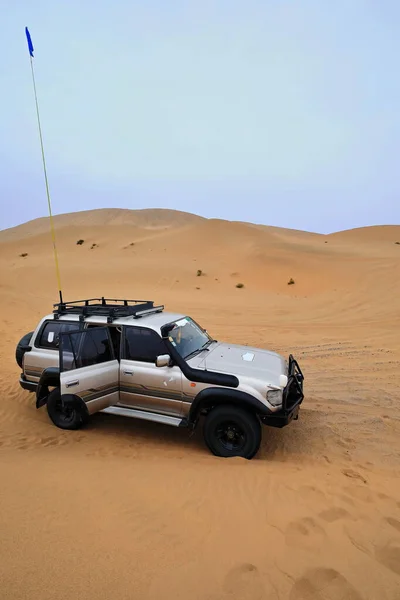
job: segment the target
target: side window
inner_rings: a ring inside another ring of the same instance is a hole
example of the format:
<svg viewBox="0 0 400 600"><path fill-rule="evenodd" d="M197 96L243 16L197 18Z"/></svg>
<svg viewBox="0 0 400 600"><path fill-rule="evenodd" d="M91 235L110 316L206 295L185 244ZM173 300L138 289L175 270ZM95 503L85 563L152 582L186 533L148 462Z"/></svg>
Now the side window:
<svg viewBox="0 0 400 600"><path fill-rule="evenodd" d="M168 353L166 347L160 336L155 332L148 329L136 327L125 327L125 358L129 360L135 360L144 362L155 363L157 356Z"/></svg>
<svg viewBox="0 0 400 600"><path fill-rule="evenodd" d="M79 336L73 335L70 336L73 341L74 351L76 358L77 368L89 366L96 364L113 360L111 346L107 331L98 328L94 328L87 331L82 334L83 338L78 352L77 344L74 344L74 341L78 342Z"/></svg>
<svg viewBox="0 0 400 600"><path fill-rule="evenodd" d="M59 346L59 337L60 333L71 331L77 331L81 328L79 323L70 323L54 320L56 321L49 321L45 324L43 328L37 345L42 348L49 349L57 349Z"/></svg>
<svg viewBox="0 0 400 600"><path fill-rule="evenodd" d="M89 330L74 332L62 337L62 370L65 371L73 369L77 369L113 360L113 354L111 344L108 336L108 332L103 329L93 329Z"/></svg>

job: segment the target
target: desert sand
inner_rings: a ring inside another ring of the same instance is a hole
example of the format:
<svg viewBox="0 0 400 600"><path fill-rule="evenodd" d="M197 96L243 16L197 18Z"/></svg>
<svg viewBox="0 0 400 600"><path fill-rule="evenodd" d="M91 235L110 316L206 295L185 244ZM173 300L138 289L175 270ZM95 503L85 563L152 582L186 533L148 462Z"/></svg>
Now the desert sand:
<svg viewBox="0 0 400 600"><path fill-rule="evenodd" d="M0 598L6 600L157 600L395 600L400 598L400 385L400 226L379 226L324 235L205 218L165 210L99 210L55 217L64 296L66 300L97 296L149 298L166 305L166 309L190 314L217 339L258 346L297 356L305 375L305 397L299 420L280 430L264 427L262 449L253 461L214 458L204 445L200 428L191 438L185 430L106 415L95 415L87 428L73 433L52 426L44 409L36 411L33 395L20 389L14 353L17 342L57 302L57 289L48 219L40 219L0 233L1 372L0 437Z"/></svg>

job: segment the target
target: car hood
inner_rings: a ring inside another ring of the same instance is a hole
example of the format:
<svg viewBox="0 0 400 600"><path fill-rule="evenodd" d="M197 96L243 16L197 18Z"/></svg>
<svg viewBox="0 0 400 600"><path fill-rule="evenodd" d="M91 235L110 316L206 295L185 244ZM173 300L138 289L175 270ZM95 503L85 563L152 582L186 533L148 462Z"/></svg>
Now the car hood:
<svg viewBox="0 0 400 600"><path fill-rule="evenodd" d="M213 343L208 349L202 352L189 361L190 365L196 368L205 369L210 371L214 371L258 379L276 386L280 386L281 374L287 375L287 365L285 359L277 353L253 347L232 344L220 343Z"/></svg>

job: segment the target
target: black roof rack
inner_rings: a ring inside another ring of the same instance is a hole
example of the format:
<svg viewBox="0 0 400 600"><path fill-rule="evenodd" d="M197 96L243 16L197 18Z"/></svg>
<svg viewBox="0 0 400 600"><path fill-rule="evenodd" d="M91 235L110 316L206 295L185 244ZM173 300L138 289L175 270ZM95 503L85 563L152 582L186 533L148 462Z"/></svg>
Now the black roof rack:
<svg viewBox="0 0 400 600"><path fill-rule="evenodd" d="M107 317L107 323L111 323L115 319L122 317L132 316L134 318L139 318L146 315L163 311L164 305L155 306L153 301L145 300L131 300L111 299L102 297L68 302L61 302L53 305L53 309L54 319L59 319L60 315L78 314L80 321L84 321L85 317L102 315Z"/></svg>

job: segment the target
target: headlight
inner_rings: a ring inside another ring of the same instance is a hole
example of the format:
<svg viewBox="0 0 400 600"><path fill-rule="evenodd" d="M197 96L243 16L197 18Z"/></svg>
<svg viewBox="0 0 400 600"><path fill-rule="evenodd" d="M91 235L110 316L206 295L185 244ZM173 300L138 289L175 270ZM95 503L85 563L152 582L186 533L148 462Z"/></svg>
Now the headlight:
<svg viewBox="0 0 400 600"><path fill-rule="evenodd" d="M280 386L283 388L285 388L288 382L288 377L286 375L282 374L280 376Z"/></svg>
<svg viewBox="0 0 400 600"><path fill-rule="evenodd" d="M282 404L282 390L269 390L266 396L269 403L274 406L278 406L278 405Z"/></svg>

